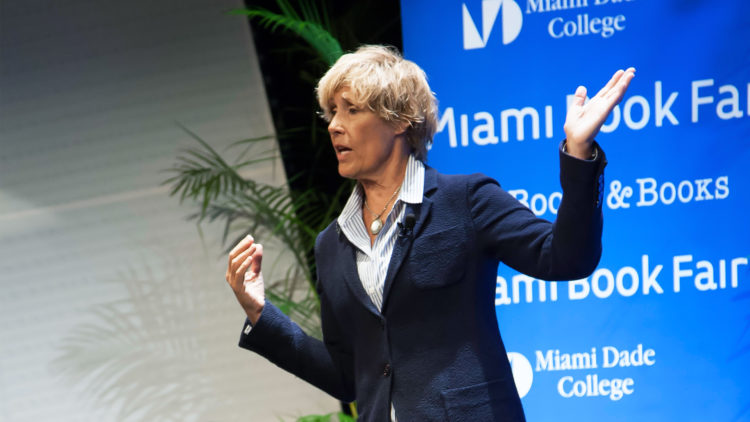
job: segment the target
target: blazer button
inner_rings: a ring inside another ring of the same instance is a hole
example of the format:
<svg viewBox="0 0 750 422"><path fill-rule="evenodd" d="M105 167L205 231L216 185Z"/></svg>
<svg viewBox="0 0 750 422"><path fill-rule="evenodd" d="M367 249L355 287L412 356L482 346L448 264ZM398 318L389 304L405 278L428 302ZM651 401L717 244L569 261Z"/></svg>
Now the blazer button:
<svg viewBox="0 0 750 422"><path fill-rule="evenodd" d="M390 364L387 363L384 367L383 374L384 377L389 377L391 374L392 370Z"/></svg>

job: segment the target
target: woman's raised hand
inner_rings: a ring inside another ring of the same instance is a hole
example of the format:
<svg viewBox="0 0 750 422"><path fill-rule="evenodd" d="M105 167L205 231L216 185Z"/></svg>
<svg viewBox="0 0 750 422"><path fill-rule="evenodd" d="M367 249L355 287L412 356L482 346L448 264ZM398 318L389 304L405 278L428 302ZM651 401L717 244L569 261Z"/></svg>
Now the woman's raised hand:
<svg viewBox="0 0 750 422"><path fill-rule="evenodd" d="M263 278L261 272L261 267L263 252L262 244L254 243L253 237L248 235L235 246L230 253L226 279L251 323L256 324L264 307L265 299Z"/></svg>
<svg viewBox="0 0 750 422"><path fill-rule="evenodd" d="M635 69L631 67L626 70L618 70L604 87L592 98L584 104L587 92L585 87L579 86L576 91L573 101L569 106L564 127L567 140L567 153L582 159L588 159L592 153L591 146L595 137L611 111L621 100L635 74Z"/></svg>

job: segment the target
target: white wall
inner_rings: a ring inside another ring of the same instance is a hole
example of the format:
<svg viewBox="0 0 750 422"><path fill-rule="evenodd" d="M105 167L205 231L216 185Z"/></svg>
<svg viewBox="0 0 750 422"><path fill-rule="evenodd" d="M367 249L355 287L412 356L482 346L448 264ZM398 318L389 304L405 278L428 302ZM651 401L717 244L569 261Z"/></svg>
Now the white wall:
<svg viewBox="0 0 750 422"><path fill-rule="evenodd" d="M338 407L334 400L255 355L236 346L244 316L223 278L225 262L217 226L204 226L202 239L195 225L184 217L195 209L178 204L161 184L181 147L197 145L175 123L180 122L221 149L235 140L274 133L250 32L244 18L226 15L225 11L242 6L239 0L203 1L24 0L0 2L0 326L0 421L157 420L278 421L309 413L329 413ZM275 183L286 182L279 162L256 169L252 177ZM280 249L266 247L271 262Z"/></svg>

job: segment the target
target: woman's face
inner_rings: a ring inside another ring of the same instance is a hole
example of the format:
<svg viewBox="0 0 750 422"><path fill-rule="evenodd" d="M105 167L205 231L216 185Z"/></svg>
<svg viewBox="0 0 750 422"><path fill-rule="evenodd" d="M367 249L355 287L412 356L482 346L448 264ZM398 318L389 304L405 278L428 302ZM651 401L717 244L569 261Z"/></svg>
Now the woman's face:
<svg viewBox="0 0 750 422"><path fill-rule="evenodd" d="M353 102L353 97L349 88L345 86L335 94L330 108L332 116L328 128L338 161L338 173L343 177L360 180L369 180L378 181L389 167L388 163L394 163L404 151L404 140L402 135L405 131L398 129L367 108L358 107Z"/></svg>

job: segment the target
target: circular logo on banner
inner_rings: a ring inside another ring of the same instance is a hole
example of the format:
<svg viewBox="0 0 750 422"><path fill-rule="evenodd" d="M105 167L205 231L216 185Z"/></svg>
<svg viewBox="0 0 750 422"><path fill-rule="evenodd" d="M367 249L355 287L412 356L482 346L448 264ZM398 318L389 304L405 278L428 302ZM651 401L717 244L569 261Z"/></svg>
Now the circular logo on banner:
<svg viewBox="0 0 750 422"><path fill-rule="evenodd" d="M522 354L515 352L507 352L508 358L511 367L514 380L519 396L522 398L529 392L532 385L533 377L533 372L532 367L528 359Z"/></svg>

